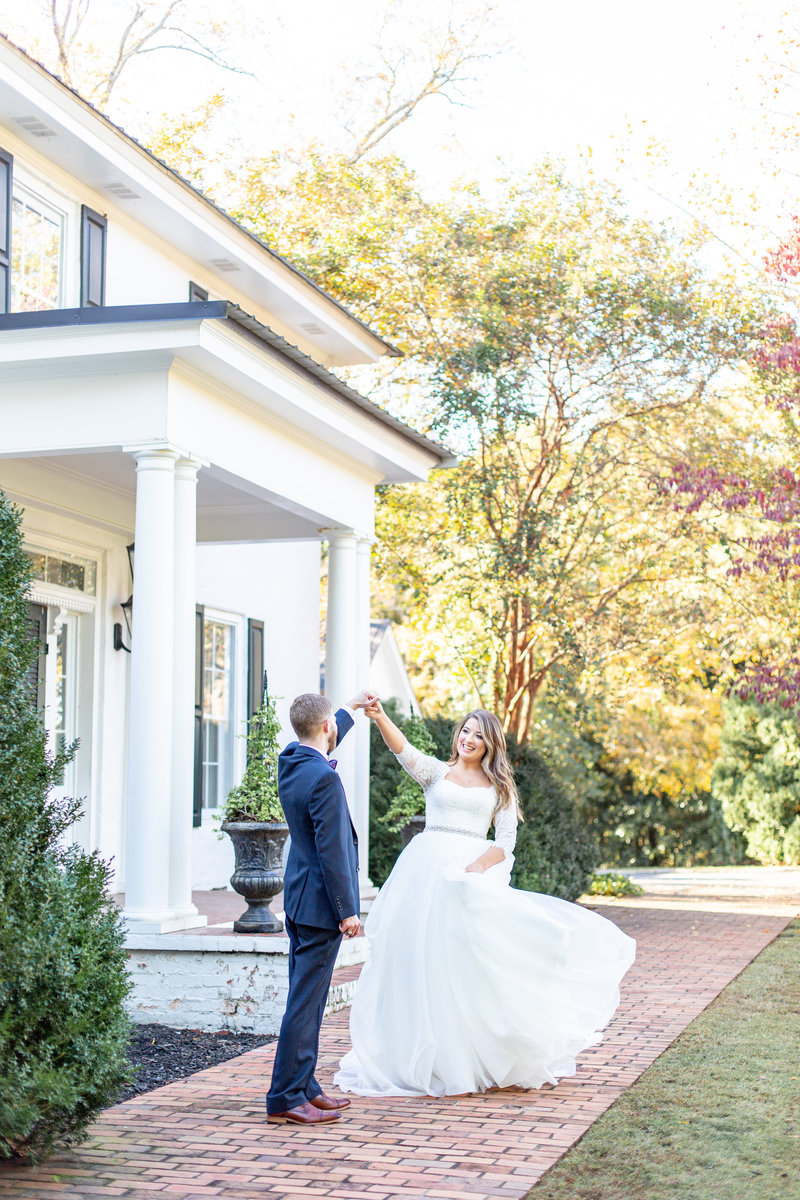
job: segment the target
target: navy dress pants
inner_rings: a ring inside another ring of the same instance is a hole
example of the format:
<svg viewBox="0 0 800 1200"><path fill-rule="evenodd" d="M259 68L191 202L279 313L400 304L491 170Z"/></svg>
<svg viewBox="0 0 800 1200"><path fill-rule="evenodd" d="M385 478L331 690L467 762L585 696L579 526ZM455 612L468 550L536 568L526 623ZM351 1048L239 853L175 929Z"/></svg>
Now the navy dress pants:
<svg viewBox="0 0 800 1200"><path fill-rule="evenodd" d="M331 979L342 934L338 929L322 928L295 923L287 917L285 922L290 944L289 971L289 990L286 1009L282 1020L270 1089L267 1095L267 1113L280 1113L301 1105L319 1094L322 1090L314 1075L317 1060L320 1030Z"/></svg>

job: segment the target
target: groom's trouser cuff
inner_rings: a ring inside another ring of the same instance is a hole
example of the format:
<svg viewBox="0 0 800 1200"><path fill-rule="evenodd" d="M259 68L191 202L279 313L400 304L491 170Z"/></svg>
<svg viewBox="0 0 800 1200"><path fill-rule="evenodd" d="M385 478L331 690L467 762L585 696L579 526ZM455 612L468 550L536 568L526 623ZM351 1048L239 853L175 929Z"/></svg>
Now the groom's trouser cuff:
<svg viewBox="0 0 800 1200"><path fill-rule="evenodd" d="M267 1113L283 1112L300 1105L319 1093L319 1086L314 1076L318 1051L319 1033L341 936L338 929L321 929L309 926L299 926L287 919L286 924L292 947L292 967L286 1011L282 1020L271 1085L267 1098Z"/></svg>

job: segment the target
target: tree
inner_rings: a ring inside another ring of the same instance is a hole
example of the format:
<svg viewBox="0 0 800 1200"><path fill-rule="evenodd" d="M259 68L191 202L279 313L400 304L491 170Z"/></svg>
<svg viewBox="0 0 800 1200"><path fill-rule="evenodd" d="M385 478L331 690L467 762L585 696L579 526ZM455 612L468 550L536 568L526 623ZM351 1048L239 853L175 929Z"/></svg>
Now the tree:
<svg viewBox="0 0 800 1200"><path fill-rule="evenodd" d="M137 58L159 51L177 50L199 56L220 67L234 71L239 70L224 58L224 23L214 18L192 20L188 15L188 0L111 0L103 5L94 0L38 0L38 21L28 10L17 36L67 83L100 108L105 109L123 74Z"/></svg>
<svg viewBox="0 0 800 1200"><path fill-rule="evenodd" d="M492 34L492 26L496 18L496 4L481 3L457 15L452 4L443 18L410 21L398 0L388 0L373 54L378 66L369 66L356 74L353 86L346 91L341 107L342 125L352 141L352 147L346 154L346 163L351 166L363 159L388 136L413 116L421 105L435 96L454 104L463 103L463 87L474 80L473 71L477 64L497 51L499 44Z"/></svg>
<svg viewBox="0 0 800 1200"><path fill-rule="evenodd" d="M39 646L29 639L26 597L31 578L30 563L21 550L20 514L0 492L0 838L0 1156L38 1160L58 1143L81 1141L92 1118L113 1101L129 1077L127 1046L130 1025L123 1004L128 988L123 922L107 891L109 870L97 856L69 843L68 832L80 812L80 801L56 799L50 791L74 752L73 746L51 757L31 693L30 676Z"/></svg>
<svg viewBox="0 0 800 1200"><path fill-rule="evenodd" d="M728 825L745 836L749 853L760 862L800 864L800 732L795 714L774 703L743 702L732 699L727 705L721 740L721 753L713 772L712 787L721 804Z"/></svg>
<svg viewBox="0 0 800 1200"><path fill-rule="evenodd" d="M689 441L707 413L714 379L740 362L755 334L754 304L730 280L708 277L702 266L704 240L696 231L685 238L630 217L614 189L593 182L575 183L547 163L522 184L506 184L496 203L487 203L473 187L438 203L423 199L412 172L392 158L351 166L316 154L302 168L275 176L254 166L244 182L240 216L407 353L372 394L379 400L406 393L394 411L420 422L464 454L458 468L425 488L384 493L377 563L389 607L406 611L422 642L447 654L482 703L503 713L507 730L524 739L530 730L536 698L553 666L571 656L624 651L642 638L639 616L653 592L663 595L694 553L685 538L686 522L653 486L679 443Z"/></svg>
<svg viewBox="0 0 800 1200"><path fill-rule="evenodd" d="M715 445L694 447L694 454L676 459L660 486L688 516L695 516L711 530L727 560L727 574L761 611L771 615L770 627L750 647L742 646L737 678L732 683L733 694L743 700L753 698L764 703L778 702L788 708L800 706L800 663L796 631L796 610L800 565L800 342L794 317L783 315L765 321L751 357L750 392L758 413L757 424L732 457L719 456ZM794 219L790 236L765 260L768 271L779 283L791 283L800 273L800 219Z"/></svg>

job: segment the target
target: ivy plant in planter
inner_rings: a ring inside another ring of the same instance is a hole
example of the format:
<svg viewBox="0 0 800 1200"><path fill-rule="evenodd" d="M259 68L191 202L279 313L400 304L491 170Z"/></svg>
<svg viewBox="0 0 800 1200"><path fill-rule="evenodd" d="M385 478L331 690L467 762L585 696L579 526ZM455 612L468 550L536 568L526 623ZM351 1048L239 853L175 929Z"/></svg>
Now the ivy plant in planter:
<svg viewBox="0 0 800 1200"><path fill-rule="evenodd" d="M251 718L247 741L247 766L241 783L229 792L223 809L221 829L232 839L235 855L235 869L230 882L235 891L247 900L248 908L234 924L234 931L245 933L276 933L282 930L282 923L269 909L270 902L283 888L283 850L288 832L278 794L278 762L280 727L275 711L275 701L265 694L261 706Z"/></svg>

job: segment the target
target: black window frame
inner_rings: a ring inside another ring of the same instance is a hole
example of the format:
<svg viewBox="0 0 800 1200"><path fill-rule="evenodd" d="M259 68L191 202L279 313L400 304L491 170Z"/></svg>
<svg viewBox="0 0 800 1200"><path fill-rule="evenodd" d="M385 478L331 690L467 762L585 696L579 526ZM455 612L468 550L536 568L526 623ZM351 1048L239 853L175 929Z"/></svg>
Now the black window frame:
<svg viewBox="0 0 800 1200"><path fill-rule="evenodd" d="M80 307L105 307L107 243L107 218L82 204L81 209L81 278ZM101 236L99 242L101 259L99 272L100 284L99 294L92 290L93 270L93 245L92 228L100 230Z"/></svg>
<svg viewBox="0 0 800 1200"><path fill-rule="evenodd" d="M13 155L0 147L0 314L9 314L11 301L11 265L13 190Z"/></svg>
<svg viewBox="0 0 800 1200"><path fill-rule="evenodd" d="M35 702L37 710L43 721L45 705L45 685L47 645L47 629L48 617L47 606L29 600L28 605L28 637L37 647L37 653L30 666L26 680L31 700Z"/></svg>
<svg viewBox="0 0 800 1200"><path fill-rule="evenodd" d="M189 302L208 302L208 291L193 281L189 281Z"/></svg>
<svg viewBox="0 0 800 1200"><path fill-rule="evenodd" d="M204 639L204 606L198 605L195 612L195 629L196 645L195 668L194 725L194 767L193 790L193 827L200 827L202 823L203 799L203 661Z"/></svg>
<svg viewBox="0 0 800 1200"><path fill-rule="evenodd" d="M265 653L264 640L264 621L257 619L248 619L248 657L247 708L248 722L260 707L266 688L266 674L264 666Z"/></svg>

